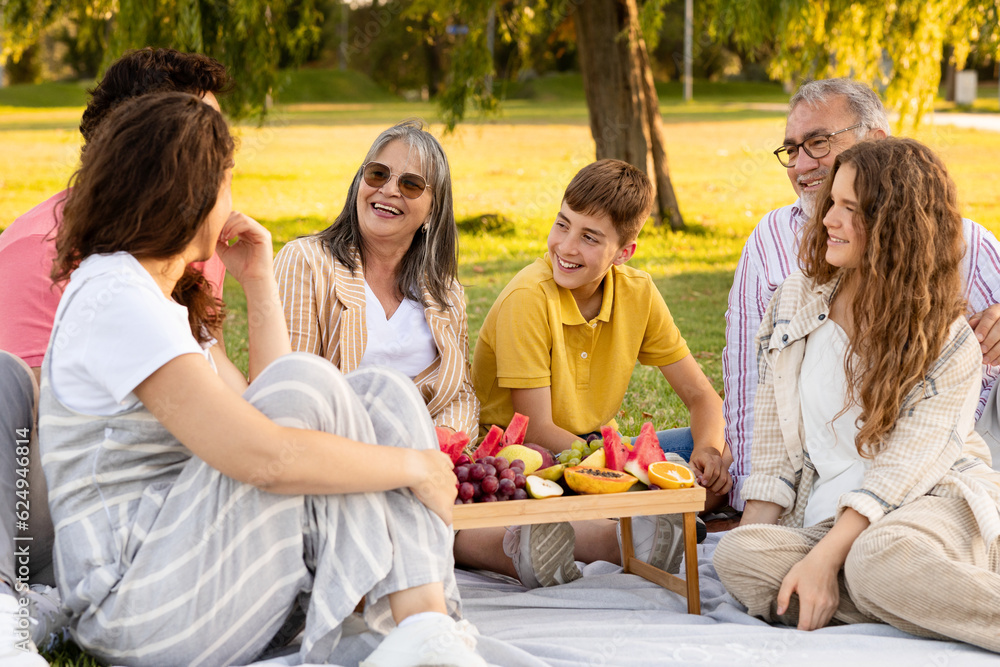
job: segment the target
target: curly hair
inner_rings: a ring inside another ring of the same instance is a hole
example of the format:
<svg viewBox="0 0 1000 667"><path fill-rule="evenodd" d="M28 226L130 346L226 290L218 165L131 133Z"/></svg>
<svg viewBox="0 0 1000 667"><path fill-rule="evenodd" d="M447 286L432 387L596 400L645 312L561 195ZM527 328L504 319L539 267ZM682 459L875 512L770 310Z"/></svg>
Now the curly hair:
<svg viewBox="0 0 1000 667"><path fill-rule="evenodd" d="M109 66L99 83L88 92L90 99L82 117L80 129L86 145L92 138L96 129L110 112L123 101L149 93L175 91L202 96L209 92L219 94L229 90L233 83L224 65L212 58L201 54L180 52L173 49L148 47L129 51Z"/></svg>
<svg viewBox="0 0 1000 667"><path fill-rule="evenodd" d="M173 92L144 95L120 104L99 127L71 180L72 188L65 205L62 223L58 231L52 277L54 282L65 282L79 263L91 255L127 252L138 259L149 258L164 259L180 255L195 238L216 202L227 169L233 167L234 141L222 116L196 96L187 93ZM171 296L187 309L192 333L199 342L207 342L224 317L224 305L213 297L209 284L201 273L189 265Z"/></svg>
<svg viewBox="0 0 1000 667"><path fill-rule="evenodd" d="M400 141L409 147L411 154L419 160L430 187L432 202L426 230L418 230L402 260L396 278L396 289L405 297L426 305L421 288L425 286L432 298L443 308L456 305L449 303L448 292L457 281L457 228L455 220L449 163L442 147L435 137L426 130L422 121L412 119L403 121L382 132L375 140L358 169L349 188L344 207L329 227L314 235L333 256L354 274L364 266L366 256L370 251L362 234L357 209L357 204L364 164L376 159L381 151L391 142ZM359 252L362 266L357 266L353 254L355 249Z"/></svg>
<svg viewBox="0 0 1000 667"><path fill-rule="evenodd" d="M838 155L818 199L821 204L807 225L800 250L800 261L805 274L819 284L850 278L859 286L851 307L855 331L846 354L847 405L860 404L861 410L855 444L861 456L873 456L885 443L897 422L904 398L922 380L941 353L951 325L967 308L961 292L960 264L965 251L962 217L959 213L956 188L941 160L930 149L911 139L888 138L859 143ZM852 222L865 243L857 267L848 269L831 266L826 260L828 234L822 222L831 206L831 187L841 166L850 164L856 171L853 186L858 209Z"/></svg>

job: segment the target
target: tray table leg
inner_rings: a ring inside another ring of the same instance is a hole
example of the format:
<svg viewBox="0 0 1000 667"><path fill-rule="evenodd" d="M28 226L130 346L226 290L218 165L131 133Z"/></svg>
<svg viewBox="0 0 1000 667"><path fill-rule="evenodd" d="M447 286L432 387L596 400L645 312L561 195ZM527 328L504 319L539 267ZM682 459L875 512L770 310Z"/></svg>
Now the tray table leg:
<svg viewBox="0 0 1000 667"><path fill-rule="evenodd" d="M622 556L624 573L631 573L634 571L629 568L634 557L634 546L632 536L632 532L631 517L621 517L619 520L622 542L622 547L623 551Z"/></svg>
<svg viewBox="0 0 1000 667"><path fill-rule="evenodd" d="M697 543L695 518L698 512L683 513L683 534L686 568L686 580L635 558L631 532L631 521L629 517L620 517L620 521L623 544L623 572L635 574L687 598L688 602L688 613L700 615L700 592L698 576Z"/></svg>
<svg viewBox="0 0 1000 667"><path fill-rule="evenodd" d="M688 614L700 614L700 592L698 566L696 521L697 513L693 512L684 513L684 535Z"/></svg>

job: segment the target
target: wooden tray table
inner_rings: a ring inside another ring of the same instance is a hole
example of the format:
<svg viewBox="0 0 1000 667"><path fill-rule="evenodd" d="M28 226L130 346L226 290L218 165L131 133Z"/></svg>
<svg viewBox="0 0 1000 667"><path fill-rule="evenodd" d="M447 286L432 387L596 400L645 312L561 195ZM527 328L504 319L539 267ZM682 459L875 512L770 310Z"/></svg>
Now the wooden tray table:
<svg viewBox="0 0 1000 667"><path fill-rule="evenodd" d="M455 505L453 517L454 528L459 529L549 523L592 519L613 518L620 519L624 555L624 572L635 574L687 598L689 614L700 614L700 600L695 519L705 506L706 490L697 486L692 488L667 490L648 490L609 494L565 496L551 498ZM686 570L686 580L634 558L631 534L631 516L682 513Z"/></svg>

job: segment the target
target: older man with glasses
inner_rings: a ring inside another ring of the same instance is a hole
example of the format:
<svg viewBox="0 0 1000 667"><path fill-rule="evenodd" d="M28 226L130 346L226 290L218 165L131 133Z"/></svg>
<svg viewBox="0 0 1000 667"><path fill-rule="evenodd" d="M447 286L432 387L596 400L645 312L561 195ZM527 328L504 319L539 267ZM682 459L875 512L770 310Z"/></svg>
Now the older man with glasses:
<svg viewBox="0 0 1000 667"><path fill-rule="evenodd" d="M731 498L733 508L742 509L744 502L741 496L742 484L750 472L750 454L754 422L753 408L758 378L756 334L766 308L778 285L799 266L797 258L801 230L816 209L818 193L838 154L860 141L885 138L890 132L885 106L868 86L845 78L814 81L804 84L790 100L784 142L774 152L799 197L793 204L771 211L758 223L743 249L731 289L726 316L726 346L723 358L725 397L726 440L735 459L731 470L734 482ZM984 356L983 379L977 427L991 447L995 468L1000 462L1000 423L997 410L998 398L994 385L1000 370L1000 305L1000 242L978 223L964 220L964 233L967 249L963 264L965 296L969 303L970 321L980 342Z"/></svg>

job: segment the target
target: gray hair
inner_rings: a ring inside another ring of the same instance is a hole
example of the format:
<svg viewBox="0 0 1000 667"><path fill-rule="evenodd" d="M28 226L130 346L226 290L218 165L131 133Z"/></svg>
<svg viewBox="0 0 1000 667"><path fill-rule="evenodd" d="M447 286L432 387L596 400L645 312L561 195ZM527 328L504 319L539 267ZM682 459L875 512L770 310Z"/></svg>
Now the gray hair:
<svg viewBox="0 0 1000 667"><path fill-rule="evenodd" d="M865 139L870 131L881 129L889 136L890 132L888 116L885 108L878 96L869 86L848 78L834 78L811 81L802 85L789 102L789 114L801 103L805 103L814 109L829 104L833 98L842 97L846 100L849 110L861 125L854 133L859 141Z"/></svg>
<svg viewBox="0 0 1000 667"><path fill-rule="evenodd" d="M357 214L357 201L364 165L373 160L392 141L401 141L409 147L411 156L418 157L433 196L426 232L422 227L417 231L409 248L401 261L396 278L397 287L404 296L426 305L421 288L426 287L435 301L442 307L450 306L447 294L457 280L457 228L454 217L450 170L447 158L439 142L425 128L424 122L416 118L400 122L384 131L376 138L358 169L350 186L344 208L331 225L316 235L336 259L351 270L352 274L364 266L366 249ZM357 266L353 256L355 248L361 256L361 267Z"/></svg>

